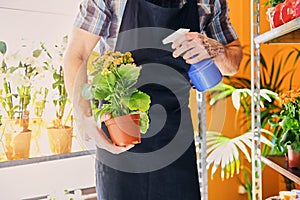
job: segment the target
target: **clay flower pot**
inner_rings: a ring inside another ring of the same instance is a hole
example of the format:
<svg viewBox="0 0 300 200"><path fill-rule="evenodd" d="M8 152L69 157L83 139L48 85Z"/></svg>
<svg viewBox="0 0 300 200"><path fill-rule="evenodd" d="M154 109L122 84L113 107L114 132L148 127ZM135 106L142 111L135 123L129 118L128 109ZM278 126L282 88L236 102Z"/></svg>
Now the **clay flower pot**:
<svg viewBox="0 0 300 200"><path fill-rule="evenodd" d="M72 144L73 128L67 126L63 128L57 128L51 127L53 128L47 128L48 136L50 147L51 152L54 154L59 154L70 153L72 148Z"/></svg>
<svg viewBox="0 0 300 200"><path fill-rule="evenodd" d="M287 160L288 158L288 166L291 168L296 168L300 169L300 152L297 153L292 150L291 145L287 145L288 153Z"/></svg>
<svg viewBox="0 0 300 200"><path fill-rule="evenodd" d="M20 126L20 121L18 120L7 120L5 123L3 131L3 136L2 138L5 149L5 153L8 160L17 160L22 159L29 158L30 154L31 139L32 135L32 131L28 129L24 130L22 126Z"/></svg>
<svg viewBox="0 0 300 200"><path fill-rule="evenodd" d="M29 131L23 131L16 134L6 133L4 133L5 140L6 140L5 144L6 154L8 160L17 160L22 159L29 158L30 150L31 139L31 135L32 131L28 130Z"/></svg>
<svg viewBox="0 0 300 200"><path fill-rule="evenodd" d="M118 146L124 146L132 144L137 144L141 142L140 131L140 115L138 114L129 114L131 115L127 115L109 119L105 121L105 125L107 126L112 142Z"/></svg>

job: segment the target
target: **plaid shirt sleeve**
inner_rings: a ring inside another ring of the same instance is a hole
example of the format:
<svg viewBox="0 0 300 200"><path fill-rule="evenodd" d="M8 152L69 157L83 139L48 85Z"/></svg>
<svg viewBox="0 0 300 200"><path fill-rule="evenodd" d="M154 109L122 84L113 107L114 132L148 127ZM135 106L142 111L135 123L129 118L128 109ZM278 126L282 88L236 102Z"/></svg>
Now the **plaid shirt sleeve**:
<svg viewBox="0 0 300 200"><path fill-rule="evenodd" d="M205 29L205 32L207 36L217 40L223 44L227 44L237 39L238 38L236 33L230 21L230 19L228 15L229 10L227 2L227 0L215 0L213 5L214 9L213 8L214 11L211 20L207 25Z"/></svg>
<svg viewBox="0 0 300 200"><path fill-rule="evenodd" d="M112 1L96 0L84 0L80 5L80 10L78 14L74 23L74 26L82 29L97 35L106 37L109 33L109 27L111 23L112 17L112 12L110 9L110 7L107 2L111 2Z"/></svg>

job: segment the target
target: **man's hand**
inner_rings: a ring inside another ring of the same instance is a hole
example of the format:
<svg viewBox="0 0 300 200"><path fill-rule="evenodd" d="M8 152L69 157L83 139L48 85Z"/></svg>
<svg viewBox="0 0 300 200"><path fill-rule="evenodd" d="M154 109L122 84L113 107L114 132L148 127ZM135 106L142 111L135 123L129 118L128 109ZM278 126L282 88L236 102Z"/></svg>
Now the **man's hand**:
<svg viewBox="0 0 300 200"><path fill-rule="evenodd" d="M223 75L233 75L238 72L240 63L243 55L241 45L238 39L234 40L228 44L224 45L217 41L213 39L209 38L202 34L195 32L189 32L184 35L172 43L172 48L175 49L173 53L173 57L177 58L177 57L181 56L185 59L188 64L194 64L201 61L205 59L212 58L220 70Z"/></svg>
<svg viewBox="0 0 300 200"><path fill-rule="evenodd" d="M78 122L81 128L80 127L80 132L82 132L83 136L86 140L93 139L98 147L106 150L114 154L119 154L123 152L127 151L133 147L135 146L133 145L128 145L124 147L117 146L111 142L111 141L106 135L101 128L98 127L93 117L83 117L83 119Z"/></svg>
<svg viewBox="0 0 300 200"><path fill-rule="evenodd" d="M195 32L189 32L184 35L176 40L172 45L172 48L176 50L173 52L173 56L176 58L180 56L182 56L184 60L185 59L188 64L193 64L205 59L211 58L211 57L208 52L205 48L203 38L199 36L202 34Z"/></svg>

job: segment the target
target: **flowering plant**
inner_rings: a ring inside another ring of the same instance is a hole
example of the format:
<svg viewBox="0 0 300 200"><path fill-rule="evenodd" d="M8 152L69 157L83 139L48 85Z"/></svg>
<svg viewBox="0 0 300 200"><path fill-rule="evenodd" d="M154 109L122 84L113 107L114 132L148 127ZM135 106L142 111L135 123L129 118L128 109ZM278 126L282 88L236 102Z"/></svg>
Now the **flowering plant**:
<svg viewBox="0 0 300 200"><path fill-rule="evenodd" d="M282 145L290 144L292 148L295 152L300 152L300 98L300 89L296 89L298 90L291 90L284 93L280 96L282 104L283 105L282 110L279 115L279 120L280 118L279 125L282 127L283 131L283 135L280 142Z"/></svg>
<svg viewBox="0 0 300 200"><path fill-rule="evenodd" d="M149 119L147 113L150 107L151 100L149 95L139 90L135 87L140 73L141 67L135 64L130 52L122 53L120 52L106 51L103 56L97 57L92 64L95 70L90 75L92 80L89 84L85 84L82 89L82 95L87 99L89 99L93 102L92 106L95 119L97 122L103 114L111 114L112 118L124 115L137 113L140 114L140 129L141 133L145 133L149 126Z"/></svg>
<svg viewBox="0 0 300 200"><path fill-rule="evenodd" d="M41 51L45 52L49 60L45 63L50 70L52 74L52 87L54 94L52 98L52 102L55 108L55 112L56 118L53 122L53 126L56 128L63 128L65 127L65 123L63 121L68 100L68 97L64 82L63 63L63 56L68 40L68 36L64 36L61 41L60 43L54 45L54 47L50 48L46 47L43 43L41 46Z"/></svg>
<svg viewBox="0 0 300 200"><path fill-rule="evenodd" d="M15 114L18 114L18 118L22 119L25 117L22 115L27 115L28 111L28 105L30 104L31 96L31 89L33 88L33 84L37 79L43 70L41 65L38 64L36 58L34 54L29 57L19 59L18 52L10 56L6 56L6 50L7 50L5 42L1 41L1 53L3 57L2 59L0 72L1 74L1 84L2 88L0 92L0 101L3 107L6 112L9 119L12 119L16 117ZM16 61L14 63L10 63L11 59Z"/></svg>

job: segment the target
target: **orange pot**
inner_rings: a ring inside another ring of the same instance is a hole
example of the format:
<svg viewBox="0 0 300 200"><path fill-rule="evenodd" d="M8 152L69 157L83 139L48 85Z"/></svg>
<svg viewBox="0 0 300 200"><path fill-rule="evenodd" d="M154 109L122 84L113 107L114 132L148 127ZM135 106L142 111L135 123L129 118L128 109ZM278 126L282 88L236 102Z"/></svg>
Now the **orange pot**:
<svg viewBox="0 0 300 200"><path fill-rule="evenodd" d="M5 151L6 156L7 160L17 160L22 159L29 158L30 154L30 150L32 134L32 131L28 129L24 130L24 127L20 126L20 120L16 120L12 119L14 120L8 120L4 123L3 130L3 134L2 141L4 145Z"/></svg>
<svg viewBox="0 0 300 200"><path fill-rule="evenodd" d="M287 157L288 161L288 166L291 168L296 168L300 169L300 152L297 153L292 150L291 145L287 145L288 155Z"/></svg>
<svg viewBox="0 0 300 200"><path fill-rule="evenodd" d="M53 154L59 154L70 153L72 148L72 142L73 128L71 127L66 127L62 128L47 128L49 142L50 144L50 149Z"/></svg>
<svg viewBox="0 0 300 200"><path fill-rule="evenodd" d="M22 159L29 158L30 151L31 137L31 131L27 130L27 131L20 132L16 134L6 133L4 133L5 141L6 139L5 143L6 155L8 160L17 160Z"/></svg>
<svg viewBox="0 0 300 200"><path fill-rule="evenodd" d="M137 144L141 142L140 131L140 115L138 114L129 114L131 115L127 115L109 119L105 121L105 125L107 126L112 142L118 146L124 146L132 144Z"/></svg>

